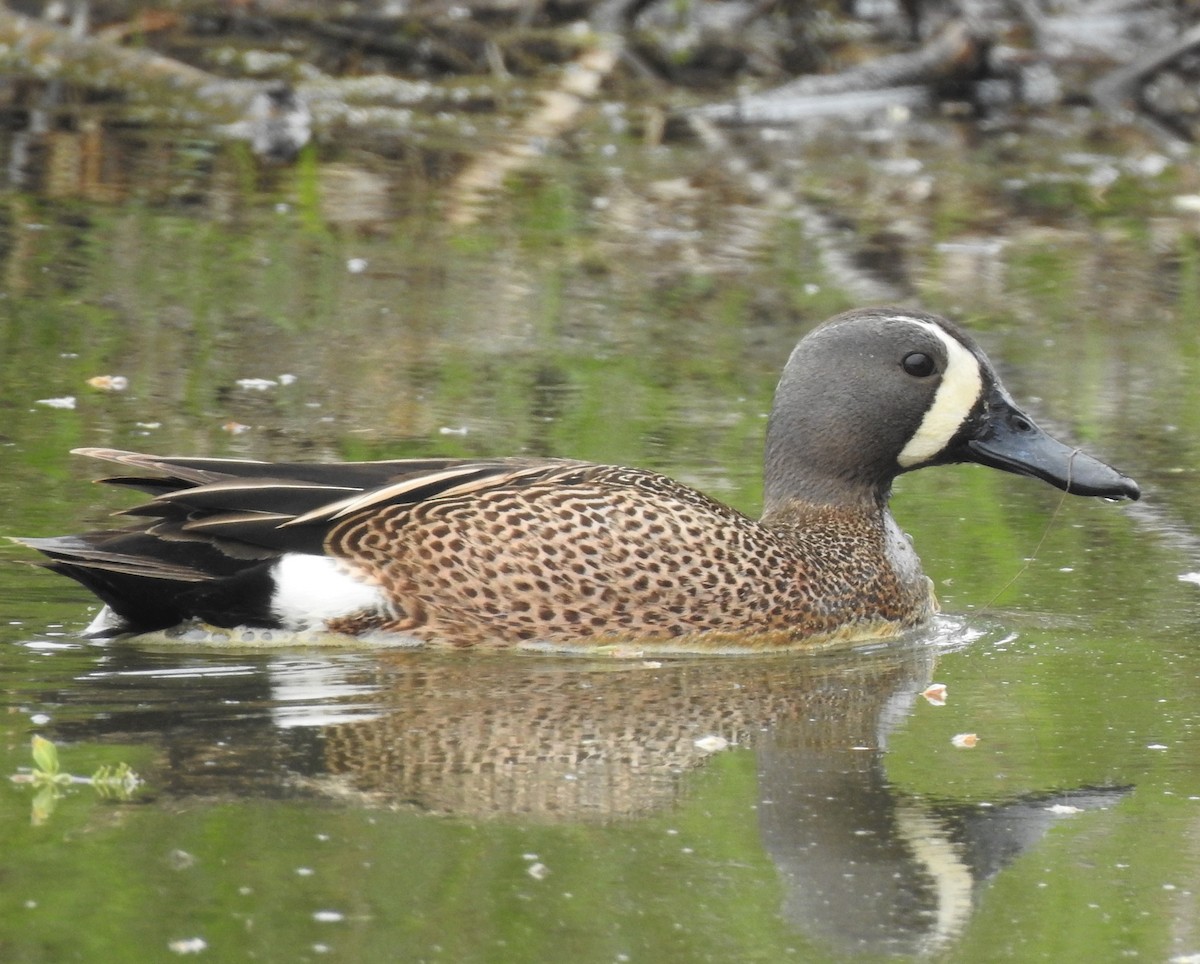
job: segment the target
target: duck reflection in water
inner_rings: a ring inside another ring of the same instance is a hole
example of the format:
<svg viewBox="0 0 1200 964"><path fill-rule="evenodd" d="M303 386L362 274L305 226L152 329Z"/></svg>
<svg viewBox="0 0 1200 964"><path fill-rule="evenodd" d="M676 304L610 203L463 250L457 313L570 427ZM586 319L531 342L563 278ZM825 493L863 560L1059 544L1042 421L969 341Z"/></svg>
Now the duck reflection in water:
<svg viewBox="0 0 1200 964"><path fill-rule="evenodd" d="M937 651L925 636L894 648L809 659L693 660L580 666L500 666L479 676L479 662L431 668L426 655L384 673L380 693L389 708L378 719L327 728L325 764L331 776L376 799L402 800L433 811L478 817L526 816L559 821L634 818L668 810L687 792L688 779L712 758L710 736L738 751L756 754L758 795L753 805L765 849L785 882L782 915L798 930L846 950L916 953L940 949L966 927L980 887L1064 818L1056 802L1081 811L1111 806L1126 788L1080 788L977 803L932 802L906 792L889 781L886 766L887 739L908 717L931 680Z"/></svg>
<svg viewBox="0 0 1200 964"><path fill-rule="evenodd" d="M124 740L166 739L170 768L154 781L183 796L311 794L354 806L399 806L460 819L560 824L634 821L665 813L685 801L714 758L713 744L756 756L757 794L744 805L785 885L781 913L796 930L842 950L915 953L947 947L967 924L981 887L1015 857L1036 845L1051 825L1066 818L1056 802L1080 811L1114 805L1125 788L1051 788L1016 799L930 800L889 778L887 751L890 735L909 722L941 651L967 642L962 625L940 617L933 631L872 650L810 657L691 658L660 661L547 658L499 659L398 651L365 659L277 659L251 677L162 674L156 684L135 662L89 681L93 691L68 694L97 704L96 685L110 690L100 701L136 700L138 716L117 713L93 724ZM222 705L233 695L240 706L258 704L270 712L240 717L236 736ZM135 649L112 652L116 662L138 659ZM145 729L140 735L127 732L131 717ZM157 703L164 715L142 715Z"/></svg>

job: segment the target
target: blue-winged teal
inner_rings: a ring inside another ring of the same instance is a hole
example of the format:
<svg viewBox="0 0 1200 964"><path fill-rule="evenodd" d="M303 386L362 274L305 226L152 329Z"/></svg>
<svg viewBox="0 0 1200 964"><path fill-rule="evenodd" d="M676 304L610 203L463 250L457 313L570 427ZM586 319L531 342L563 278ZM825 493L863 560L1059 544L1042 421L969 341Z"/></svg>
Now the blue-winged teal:
<svg viewBox="0 0 1200 964"><path fill-rule="evenodd" d="M1037 478L1074 494L1137 499L1138 485L1108 466L1048 436L1014 405L984 353L968 335L942 318L908 309L878 308L840 314L805 336L792 353L777 389L766 437L764 512L757 522L663 475L637 469L551 459L433 459L337 464L304 464L142 455L99 448L80 452L157 475L105 479L153 495L152 501L127 511L140 521L124 529L25 541L51 558L48 567L79 581L108 604L90 628L99 637L160 630L192 619L218 626L396 634L450 646L509 645L529 639L571 645L656 642L692 649L753 648L814 644L832 638L889 635L927 620L937 607L929 579L886 506L893 480L900 473L932 465L970 461Z"/></svg>

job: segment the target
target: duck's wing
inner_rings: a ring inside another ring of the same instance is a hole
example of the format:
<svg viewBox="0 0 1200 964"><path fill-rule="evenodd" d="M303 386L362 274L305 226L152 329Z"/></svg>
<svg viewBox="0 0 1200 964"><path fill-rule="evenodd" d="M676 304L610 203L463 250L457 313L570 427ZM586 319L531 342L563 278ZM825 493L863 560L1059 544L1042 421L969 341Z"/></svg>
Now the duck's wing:
<svg viewBox="0 0 1200 964"><path fill-rule="evenodd" d="M549 478L583 473L588 463L546 459L422 459L343 463L275 463L251 460L167 457L107 449L81 449L76 452L157 474L153 476L117 476L100 479L102 483L134 488L154 497L119 514L146 519L128 530L178 540L209 541L242 554L253 548L267 555L284 552L321 553L327 529L340 518L375 507L420 502L493 487L517 487Z"/></svg>

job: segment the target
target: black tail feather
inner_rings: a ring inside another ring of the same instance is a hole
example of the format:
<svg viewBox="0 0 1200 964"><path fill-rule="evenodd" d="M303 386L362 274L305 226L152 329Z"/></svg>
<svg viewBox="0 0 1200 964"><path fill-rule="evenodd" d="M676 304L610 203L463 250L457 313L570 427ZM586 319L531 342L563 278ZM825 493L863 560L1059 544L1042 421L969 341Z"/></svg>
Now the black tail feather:
<svg viewBox="0 0 1200 964"><path fill-rule="evenodd" d="M14 539L18 543L34 548L49 558L42 565L83 585L120 617L104 635L148 632L168 628L193 617L218 625L274 625L268 607L274 585L269 572L275 553L242 549L241 557L221 551L215 543L201 539L167 539L147 531L127 530L95 532L54 538Z"/></svg>

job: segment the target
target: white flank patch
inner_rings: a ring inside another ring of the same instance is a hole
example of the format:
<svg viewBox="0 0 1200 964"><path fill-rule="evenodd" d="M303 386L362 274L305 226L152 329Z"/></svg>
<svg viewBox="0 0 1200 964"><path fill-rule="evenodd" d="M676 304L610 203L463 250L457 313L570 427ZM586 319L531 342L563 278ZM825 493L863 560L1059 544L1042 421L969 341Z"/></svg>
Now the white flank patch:
<svg viewBox="0 0 1200 964"><path fill-rule="evenodd" d="M378 589L347 574L334 559L324 556L296 553L289 553L280 558L272 570L276 587L271 603L272 611L288 629L295 631L311 628L324 628L326 621L365 610L385 608L385 600Z"/></svg>
<svg viewBox="0 0 1200 964"><path fill-rule="evenodd" d="M109 606L104 605L83 632L85 636L100 635L108 635L123 628L125 624L125 620L118 616Z"/></svg>
<svg viewBox="0 0 1200 964"><path fill-rule="evenodd" d="M930 406L917 430L898 456L898 463L905 468L922 463L934 457L947 446L971 411L982 393L983 381L981 369L975 356L958 341L934 324L910 319L903 319L934 333L945 345L948 362L939 387Z"/></svg>

